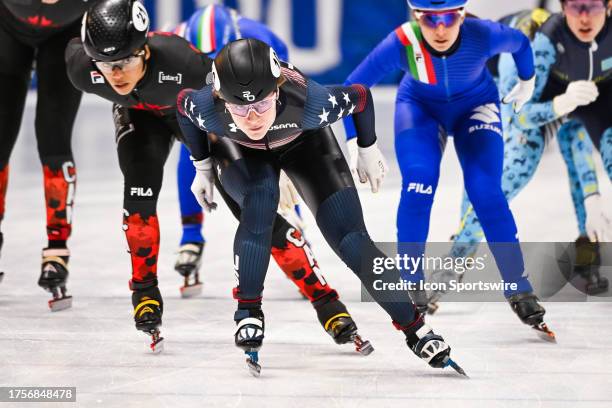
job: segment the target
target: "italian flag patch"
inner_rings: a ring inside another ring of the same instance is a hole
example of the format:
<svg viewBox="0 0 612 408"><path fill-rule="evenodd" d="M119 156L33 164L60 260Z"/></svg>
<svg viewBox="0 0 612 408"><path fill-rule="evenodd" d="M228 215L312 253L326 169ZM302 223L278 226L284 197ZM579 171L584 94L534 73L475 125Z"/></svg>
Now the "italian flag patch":
<svg viewBox="0 0 612 408"><path fill-rule="evenodd" d="M396 29L396 33L402 45L404 46L411 74L416 80L433 85L437 84L435 72L433 65L431 56L425 47L423 38L419 27L416 22L408 22Z"/></svg>

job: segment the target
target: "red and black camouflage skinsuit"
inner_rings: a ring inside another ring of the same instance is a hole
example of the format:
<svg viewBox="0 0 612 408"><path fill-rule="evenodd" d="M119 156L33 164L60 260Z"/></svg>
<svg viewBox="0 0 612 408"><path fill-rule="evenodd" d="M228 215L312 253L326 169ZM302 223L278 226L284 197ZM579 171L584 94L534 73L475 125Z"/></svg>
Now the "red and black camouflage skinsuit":
<svg viewBox="0 0 612 408"><path fill-rule="evenodd" d="M132 286L146 287L157 282L157 263L160 237L156 206L163 176L163 166L168 155L174 138L183 139L176 119L175 102L179 91L184 88L202 88L205 84L207 75L211 69L212 61L182 38L168 33L152 33L147 41L152 54L147 63L145 75L133 92L126 96L121 96L114 91L86 54L79 39L71 41L66 51L66 58L69 68L69 76L75 86L83 91L96 94L114 103L114 115L119 163L125 178L124 193L124 228L132 259ZM336 299L338 294L319 276L317 263L299 232L278 214L274 227L275 237L272 254L281 268L287 275L312 302ZM235 216L240 217L240 207L218 186L219 190Z"/></svg>
<svg viewBox="0 0 612 408"><path fill-rule="evenodd" d="M0 222L4 216L6 192L9 170L8 162L19 131L32 68L35 62L38 88L35 127L39 155L43 168L49 248L64 248L71 231L71 220L76 178L76 171L71 149L71 139L74 120L80 103L81 93L72 86L66 74L64 50L69 40L79 33L81 16L95 1L71 1L61 0L54 4L42 4L40 0L0 0L0 81L2 88L0 95Z"/></svg>

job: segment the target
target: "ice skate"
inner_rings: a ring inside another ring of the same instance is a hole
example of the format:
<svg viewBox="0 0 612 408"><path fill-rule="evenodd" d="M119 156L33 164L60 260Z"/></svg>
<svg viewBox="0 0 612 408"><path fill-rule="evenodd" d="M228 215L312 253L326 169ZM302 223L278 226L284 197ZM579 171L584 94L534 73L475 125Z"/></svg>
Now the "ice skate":
<svg viewBox="0 0 612 408"><path fill-rule="evenodd" d="M163 302L161 295L157 286L153 286L145 289L134 290L132 294L132 301L134 308L134 317L136 329L142 331L151 337L151 341L148 346L152 353L156 354L163 351L164 343L164 338L161 337L159 328L162 324ZM135 286L132 283L132 288Z"/></svg>
<svg viewBox="0 0 612 408"><path fill-rule="evenodd" d="M67 295L66 283L68 276L68 262L70 254L68 248L61 248L55 249L47 248L42 251L42 257L41 274L38 281L38 285L52 294L52 299L47 302L51 311L54 312L66 309L72 307L72 296Z"/></svg>
<svg viewBox="0 0 612 408"><path fill-rule="evenodd" d="M250 374L258 378L261 373L261 366L258 362L258 353L262 345L264 337L264 315L260 308L254 309L240 309L235 312L234 319L237 325L235 333L235 342L236 346L242 349L247 357L246 361Z"/></svg>
<svg viewBox="0 0 612 408"><path fill-rule="evenodd" d="M551 342L556 343L556 337L554 332L550 330L543 320L545 310L538 302L538 298L532 293L518 293L507 299L511 307L523 323L529 325L537 332L538 336L544 340Z"/></svg>
<svg viewBox="0 0 612 408"><path fill-rule="evenodd" d="M450 357L451 347L446 344L442 336L435 334L429 325L423 324L419 329L415 330L407 329L403 330L406 336L406 343L413 352L416 355L434 368L445 368L450 366L458 373L469 378L463 369L455 362Z"/></svg>
<svg viewBox="0 0 612 408"><path fill-rule="evenodd" d="M348 312L345 305L337 299L315 307L317 314L319 320L324 329L332 338L338 344L342 344L353 343L357 352L364 356L371 354L374 350L369 340L363 340L358 333L358 329L356 324Z"/></svg>
<svg viewBox="0 0 612 408"><path fill-rule="evenodd" d="M575 274L579 275L584 281L584 292L588 295L597 295L608 291L609 285L608 279L600 275L601 258L598 242L591 242L588 237L579 237L576 241L575 245L576 249L576 258L573 270Z"/></svg>
<svg viewBox="0 0 612 408"><path fill-rule="evenodd" d="M180 246L177 259L175 265L175 270L184 277L184 284L180 289L182 299L183 298L193 297L201 294L203 286L199 279L199 274L204 246L203 242L199 243L188 243Z"/></svg>

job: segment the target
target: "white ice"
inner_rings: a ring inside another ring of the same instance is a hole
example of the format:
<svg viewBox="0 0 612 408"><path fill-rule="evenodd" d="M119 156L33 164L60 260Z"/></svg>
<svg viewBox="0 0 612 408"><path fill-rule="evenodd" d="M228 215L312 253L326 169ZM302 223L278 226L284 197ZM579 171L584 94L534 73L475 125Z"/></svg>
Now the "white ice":
<svg viewBox="0 0 612 408"><path fill-rule="evenodd" d="M48 295L37 286L41 248L46 244L41 174L33 131L33 99L31 95L18 143L12 155L6 217L2 225L5 241L0 267L7 274L0 286L0 386L76 386L78 407L297 407L319 405L327 407L578 407L612 407L612 305L602 302L546 304L548 324L557 332L558 344L543 343L520 322L505 303L446 304L429 321L452 346L454 359L466 369L472 379L462 379L449 370L433 370L408 351L401 334L393 329L387 316L374 303L361 303L359 282L326 245L309 213L307 233L325 275L341 295L358 324L361 333L377 350L367 358L354 353L351 346L337 346L321 328L312 309L275 265L270 267L265 290L266 340L259 357L264 369L259 380L249 375L241 352L233 346L234 308L231 292L234 283L231 252L236 223L225 206L206 218L205 234L208 240L202 272L205 284L202 297L184 300L179 295L180 278L173 268L180 231L175 175L176 147L167 163L164 186L159 202L162 241L158 272L165 301L163 333L167 349L160 355L147 354L145 336L133 328L129 288L130 264L121 227L123 184L116 157L110 107L94 98L85 97L74 131L74 151L79 172L71 251L71 274L68 287L74 298L72 309L52 314L47 308ZM550 146L532 183L512 204L523 241L572 241L577 235L565 169L556 147ZM360 192L367 225L375 241L394 241L399 179L393 152L392 115L392 89L376 92L378 134L393 171L379 195L362 188ZM453 147L449 142L442 167L442 176L432 216L430 241L446 241L457 227L462 180ZM611 189L606 176L599 173L606 203L610 203Z"/></svg>

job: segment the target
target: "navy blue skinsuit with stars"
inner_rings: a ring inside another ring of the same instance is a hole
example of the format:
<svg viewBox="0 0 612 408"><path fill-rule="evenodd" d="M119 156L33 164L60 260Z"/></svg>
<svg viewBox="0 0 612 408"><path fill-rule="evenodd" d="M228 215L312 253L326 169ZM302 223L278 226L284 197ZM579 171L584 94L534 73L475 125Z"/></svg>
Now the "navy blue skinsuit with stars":
<svg viewBox="0 0 612 408"><path fill-rule="evenodd" d="M178 97L178 119L187 145L194 159L202 160L212 156L222 184L228 194L240 205L242 212L234 243L234 261L239 280L238 293L239 309L260 307L269 258L273 224L279 200L279 173L281 169L285 171L314 215L321 231L332 248L363 283L366 289L371 290L375 279L398 282L400 273L394 269L379 276L372 273L372 258L384 256L374 245L365 227L360 202L348 167L329 124L349 114L354 114L359 146L366 147L375 143L373 103L369 91L360 85L324 87L305 77L290 65L283 65L282 72L285 82L280 86L276 120L264 138L259 141L252 141L234 124L221 99L215 97L211 85L197 91L185 90ZM370 291L398 327L420 327L421 319L415 320L415 308L406 291L398 291L381 295Z"/></svg>

